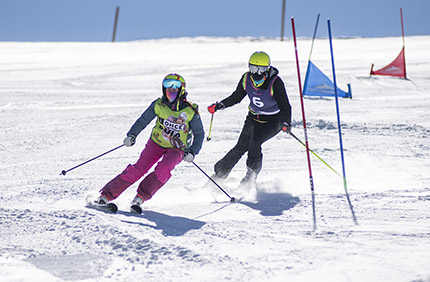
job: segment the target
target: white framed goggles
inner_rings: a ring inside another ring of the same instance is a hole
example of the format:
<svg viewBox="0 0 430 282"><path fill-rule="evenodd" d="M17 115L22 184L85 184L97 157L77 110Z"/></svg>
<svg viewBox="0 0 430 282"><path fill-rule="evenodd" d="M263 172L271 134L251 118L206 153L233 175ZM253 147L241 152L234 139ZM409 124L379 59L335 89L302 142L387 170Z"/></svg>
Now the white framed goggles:
<svg viewBox="0 0 430 282"><path fill-rule="evenodd" d="M262 74L268 70L268 66L259 66L250 64L249 66L249 70L251 73L252 74L257 74L261 75Z"/></svg>
<svg viewBox="0 0 430 282"><path fill-rule="evenodd" d="M178 89L182 86L182 82L178 80L172 79L167 79L163 81L163 85L165 88L169 88Z"/></svg>

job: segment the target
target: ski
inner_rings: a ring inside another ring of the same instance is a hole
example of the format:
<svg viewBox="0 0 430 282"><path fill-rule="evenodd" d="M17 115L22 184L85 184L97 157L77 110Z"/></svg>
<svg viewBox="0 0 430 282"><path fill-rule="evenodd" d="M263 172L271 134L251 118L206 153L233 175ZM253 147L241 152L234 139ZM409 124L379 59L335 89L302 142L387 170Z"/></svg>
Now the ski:
<svg viewBox="0 0 430 282"><path fill-rule="evenodd" d="M104 204L91 203L87 205L88 207L93 208L97 210L101 210L102 211L116 213L118 210L118 208L116 204L111 202L110 203Z"/></svg>
<svg viewBox="0 0 430 282"><path fill-rule="evenodd" d="M90 196L92 195L87 195L85 198L87 207L90 208L110 213L117 213L119 210L118 206L114 203L110 202L106 204L100 204L96 203L94 197ZM143 211L141 207L141 206L134 204L133 203L130 207L130 213L142 215Z"/></svg>
<svg viewBox="0 0 430 282"><path fill-rule="evenodd" d="M142 209L139 205L131 205L130 210L133 213L142 214L143 210Z"/></svg>

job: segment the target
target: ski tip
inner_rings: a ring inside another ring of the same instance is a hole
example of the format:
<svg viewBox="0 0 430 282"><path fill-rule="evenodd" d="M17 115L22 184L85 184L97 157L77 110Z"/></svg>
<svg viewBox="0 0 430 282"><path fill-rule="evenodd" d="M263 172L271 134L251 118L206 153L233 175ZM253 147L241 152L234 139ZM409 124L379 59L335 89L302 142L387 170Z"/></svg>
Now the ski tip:
<svg viewBox="0 0 430 282"><path fill-rule="evenodd" d="M130 207L130 211L134 213L141 214L142 214L143 211L141 207L137 205L133 205Z"/></svg>
<svg viewBox="0 0 430 282"><path fill-rule="evenodd" d="M102 204L98 204L92 201L88 201L86 205L86 207L102 211L106 212L115 213L118 211L118 206L114 203Z"/></svg>
<svg viewBox="0 0 430 282"><path fill-rule="evenodd" d="M116 204L112 203L108 203L106 206L108 209L114 213L116 213L118 210L118 208Z"/></svg>

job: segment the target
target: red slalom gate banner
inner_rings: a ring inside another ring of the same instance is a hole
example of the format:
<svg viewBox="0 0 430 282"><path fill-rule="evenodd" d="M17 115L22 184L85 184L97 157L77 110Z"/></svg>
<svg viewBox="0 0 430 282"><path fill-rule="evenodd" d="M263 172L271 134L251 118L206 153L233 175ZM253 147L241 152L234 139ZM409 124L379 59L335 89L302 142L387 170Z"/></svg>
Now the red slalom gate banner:
<svg viewBox="0 0 430 282"><path fill-rule="evenodd" d="M399 54L393 62L383 68L380 69L375 71L373 70L374 64L371 65L370 76L373 75L381 75L399 77L406 78L406 71L405 50L404 28L403 21L403 17L402 8L400 8L401 26L402 30L402 34L403 46L400 53Z"/></svg>
<svg viewBox="0 0 430 282"><path fill-rule="evenodd" d="M394 76L399 77L406 78L405 54L404 50L405 48L403 47L400 53L394 61L388 65L381 69L374 71L373 68L374 64L372 64L370 75L379 75Z"/></svg>

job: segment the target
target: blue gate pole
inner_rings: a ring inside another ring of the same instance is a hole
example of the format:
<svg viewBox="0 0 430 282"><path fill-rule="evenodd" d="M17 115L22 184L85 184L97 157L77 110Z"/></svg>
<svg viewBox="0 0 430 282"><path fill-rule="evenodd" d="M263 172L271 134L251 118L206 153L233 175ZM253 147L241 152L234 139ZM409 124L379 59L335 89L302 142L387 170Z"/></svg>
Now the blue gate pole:
<svg viewBox="0 0 430 282"><path fill-rule="evenodd" d="M315 25L313 37L311 47L308 61L312 60L311 59L311 57L313 49L314 43L316 36L318 24L320 16L320 15L318 12L316 23Z"/></svg>
<svg viewBox="0 0 430 282"><path fill-rule="evenodd" d="M351 211L354 223L357 224L357 222L355 214L349 196L347 188L347 183L346 178L345 167L342 138L341 127L340 119L339 106L337 88L334 60L333 52L332 37L331 26L330 19L327 20L328 25L328 29L330 46L331 58L333 77L334 89L336 106L337 116L338 127L339 137L340 147L341 157L343 176L343 182L347 200Z"/></svg>

